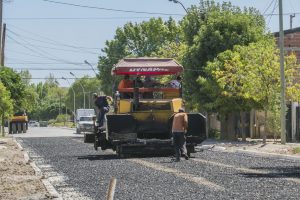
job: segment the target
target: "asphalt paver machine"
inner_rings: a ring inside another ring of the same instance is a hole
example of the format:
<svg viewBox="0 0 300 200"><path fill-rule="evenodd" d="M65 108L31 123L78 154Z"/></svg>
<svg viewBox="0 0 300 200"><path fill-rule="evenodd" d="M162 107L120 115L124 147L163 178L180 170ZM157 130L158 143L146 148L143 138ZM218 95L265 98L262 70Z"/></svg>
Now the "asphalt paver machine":
<svg viewBox="0 0 300 200"><path fill-rule="evenodd" d="M121 157L127 157L131 155L164 154L170 155L174 153L171 130L173 115L178 112L179 108L183 107L182 88L173 88L161 85L152 87L138 87L136 83L132 88L125 88L115 91L114 100L114 112L106 114L106 119L105 126L95 128L95 137L94 146L96 150L100 146L102 150L109 149L113 149ZM119 61L112 70L112 76L121 76L128 75L134 79L138 76L151 76L180 75L183 71L183 67L173 59L163 58L126 58ZM207 137L205 132L206 118L200 113L188 113L188 129L186 135L187 146L188 154L195 152L195 146L203 141ZM152 94L150 98L144 98L145 93ZM127 98L124 97L126 93Z"/></svg>

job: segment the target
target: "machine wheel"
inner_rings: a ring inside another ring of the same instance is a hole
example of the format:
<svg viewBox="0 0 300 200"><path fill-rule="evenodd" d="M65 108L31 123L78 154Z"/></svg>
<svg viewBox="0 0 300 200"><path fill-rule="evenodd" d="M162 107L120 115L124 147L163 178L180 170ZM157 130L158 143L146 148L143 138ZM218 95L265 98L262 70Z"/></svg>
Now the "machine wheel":
<svg viewBox="0 0 300 200"><path fill-rule="evenodd" d="M95 134L88 134L84 133L84 143L94 143L95 139Z"/></svg>
<svg viewBox="0 0 300 200"><path fill-rule="evenodd" d="M22 133L22 123L17 123L17 131L18 133Z"/></svg>
<svg viewBox="0 0 300 200"><path fill-rule="evenodd" d="M12 125L11 121L8 125L9 133L10 134L12 134Z"/></svg>
<svg viewBox="0 0 300 200"><path fill-rule="evenodd" d="M85 133L84 136L84 143L87 143L87 137Z"/></svg>
<svg viewBox="0 0 300 200"><path fill-rule="evenodd" d="M11 125L12 129L12 133L15 134L17 133L17 124L16 123L12 123Z"/></svg>
<svg viewBox="0 0 300 200"><path fill-rule="evenodd" d="M22 132L25 133L27 132L26 123L23 122L22 125Z"/></svg>
<svg viewBox="0 0 300 200"><path fill-rule="evenodd" d="M123 151L123 147L121 146L116 146L116 152L118 157L124 159L124 158L128 158L129 156L129 155L124 153Z"/></svg>

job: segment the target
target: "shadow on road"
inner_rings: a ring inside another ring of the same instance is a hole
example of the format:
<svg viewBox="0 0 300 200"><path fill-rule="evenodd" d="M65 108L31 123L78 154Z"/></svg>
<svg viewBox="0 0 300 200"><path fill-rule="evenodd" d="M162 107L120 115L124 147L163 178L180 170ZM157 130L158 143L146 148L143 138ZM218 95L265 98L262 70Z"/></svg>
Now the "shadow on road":
<svg viewBox="0 0 300 200"><path fill-rule="evenodd" d="M262 173L241 173L241 175L245 176L248 178L300 178L300 167L296 166L294 167L288 166L290 167L264 167L252 168L250 169L262 170Z"/></svg>
<svg viewBox="0 0 300 200"><path fill-rule="evenodd" d="M76 157L80 160L88 160L92 161L101 160L110 160L119 159L117 155L111 154L104 154L100 155L90 155L78 156Z"/></svg>
<svg viewBox="0 0 300 200"><path fill-rule="evenodd" d="M171 159L170 155L152 155L154 154L146 155L136 155L130 154L132 155L127 155L126 157L122 158L118 157L118 155L114 154L103 154L99 155L99 154L97 155L90 155L74 156L78 158L76 159L83 160L88 160L92 161L101 160L109 160L122 159L139 158L149 158L166 157L170 157L170 159ZM174 161L169 161L171 162L167 162L165 163L170 163Z"/></svg>

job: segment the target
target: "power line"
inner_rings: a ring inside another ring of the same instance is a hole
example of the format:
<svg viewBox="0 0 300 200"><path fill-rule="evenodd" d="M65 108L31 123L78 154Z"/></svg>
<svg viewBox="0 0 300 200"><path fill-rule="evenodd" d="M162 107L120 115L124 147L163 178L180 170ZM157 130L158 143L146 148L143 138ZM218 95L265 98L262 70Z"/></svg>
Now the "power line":
<svg viewBox="0 0 300 200"><path fill-rule="evenodd" d="M98 53L87 50L82 50L84 49L78 50L78 48L75 49L77 50L74 50L62 49L53 47L45 46L35 45L28 43L30 44L26 44L28 45L38 47L49 49L64 51L75 52L82 53L86 53L98 55L100 54ZM26 36L21 36L21 35L10 30L7 31L15 35L23 40L27 42L26 40L21 37L23 37L28 39L32 41L37 41L37 42L49 44L57 46L58 45L66 47L65 45L61 45L56 43L45 41L33 38ZM70 48L76 48L74 47L67 47Z"/></svg>
<svg viewBox="0 0 300 200"><path fill-rule="evenodd" d="M272 14L276 11L275 10L278 6L278 1L276 0L274 2L274 6L272 12ZM272 16L271 14L268 22L268 26L269 26L271 19L273 15Z"/></svg>
<svg viewBox="0 0 300 200"><path fill-rule="evenodd" d="M19 20L23 21L28 20L118 20L123 19L121 20L136 19L149 19L154 17L146 16L144 17L25 17L21 18L17 17L15 18L3 18L6 20Z"/></svg>
<svg viewBox="0 0 300 200"><path fill-rule="evenodd" d="M166 15L171 16L169 15L180 16L184 16L181 14L163 13L147 12L142 11L126 10L117 9L107 8L93 6L89 6L77 4L74 4L62 2L49 0L42 0L44 1L57 4L72 6L77 7L93 9L103 10L110 11L121 12L130 13L143 14L160 15Z"/></svg>
<svg viewBox="0 0 300 200"><path fill-rule="evenodd" d="M38 34L24 29L10 24L10 27L14 27L19 30L23 32L26 32L32 35L35 35L41 38L43 38L49 41L55 42L54 43L59 45L68 47L72 48L89 49L95 49L99 50L102 48L96 47L85 47L73 45L68 44L56 41L50 38L46 37L43 35Z"/></svg>
<svg viewBox="0 0 300 200"><path fill-rule="evenodd" d="M38 70L36 71L40 70L44 70L63 71L78 70L87 71L91 71L91 69L83 68L13 68L11 69L18 70L33 70L31 71Z"/></svg>
<svg viewBox="0 0 300 200"><path fill-rule="evenodd" d="M43 77L45 78L40 77L36 77L32 78L20 77L23 79L28 79L26 80L30 79L28 80L33 79L37 79L46 80L50 78L48 77ZM88 77L74 78L70 77L72 78L67 78L63 77L66 79L75 79L73 80L78 79L94 79L97 77ZM54 79L59 79L64 80L62 77L50 77Z"/></svg>
<svg viewBox="0 0 300 200"><path fill-rule="evenodd" d="M65 64L67 63L51 63L39 62L41 63L35 62L31 62L27 61L29 62L18 62L20 63L14 62L5 62L8 64L23 64L38 65L63 65L61 64L68 65L75 65L73 64L82 65L86 65L82 63L77 62L79 63ZM95 65L96 65L96 63L92 63ZM9 59L13 59L15 58L11 58Z"/></svg>
<svg viewBox="0 0 300 200"><path fill-rule="evenodd" d="M42 50L37 51L33 49L28 47L16 40L10 36L6 36L10 39L14 41L21 46L29 50L30 51L35 53L43 57L44 58L51 60L56 61L62 62L66 64L72 64L76 65L76 63L62 59L58 58L58 57L52 55L52 57L51 57L47 56L52 54L49 54L49 53ZM44 52L44 54L43 54L40 52ZM51 58L53 57L57 57L56 58ZM44 55L45 54L47 55Z"/></svg>
<svg viewBox="0 0 300 200"><path fill-rule="evenodd" d="M269 4L265 10L264 9L263 15L266 13L271 6L275 0L271 0L270 4Z"/></svg>

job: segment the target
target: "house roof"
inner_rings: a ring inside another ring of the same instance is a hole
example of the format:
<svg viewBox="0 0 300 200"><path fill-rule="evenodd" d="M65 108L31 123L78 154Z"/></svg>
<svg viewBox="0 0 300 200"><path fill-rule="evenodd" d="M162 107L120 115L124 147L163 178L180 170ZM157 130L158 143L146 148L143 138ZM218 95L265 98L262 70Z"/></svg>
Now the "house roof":
<svg viewBox="0 0 300 200"><path fill-rule="evenodd" d="M289 34L297 32L300 32L300 27L298 27L296 28L284 30L284 34ZM273 33L275 37L279 37L279 32L275 32Z"/></svg>

